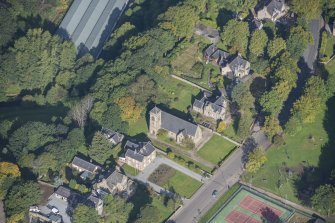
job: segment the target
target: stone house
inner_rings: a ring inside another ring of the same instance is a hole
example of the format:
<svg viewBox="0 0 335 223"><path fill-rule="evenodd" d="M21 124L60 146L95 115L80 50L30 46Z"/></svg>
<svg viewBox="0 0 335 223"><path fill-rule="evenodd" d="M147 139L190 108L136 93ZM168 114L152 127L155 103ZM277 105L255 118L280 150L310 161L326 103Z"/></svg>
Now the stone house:
<svg viewBox="0 0 335 223"><path fill-rule="evenodd" d="M233 56L226 52L218 48L213 44L204 50L204 58L206 61L206 63L211 63L214 65L219 66L221 70L221 74L228 77L229 78L233 79L238 78L242 78L249 74L250 72L250 62L244 59L239 55L234 58Z"/></svg>
<svg viewBox="0 0 335 223"><path fill-rule="evenodd" d="M98 197L94 194L90 194L85 203L86 206L87 204L87 206L95 208L95 210L99 213L97 214L102 215L103 211L103 200Z"/></svg>
<svg viewBox="0 0 335 223"><path fill-rule="evenodd" d="M124 162L130 166L141 171L143 171L156 157L156 148L152 145L150 141L146 142L142 142L136 143L128 140L125 145L124 148L126 151L125 156L123 159Z"/></svg>
<svg viewBox="0 0 335 223"><path fill-rule="evenodd" d="M168 136L174 140L178 143L183 143L183 139L189 138L196 145L201 141L202 137L202 131L200 127L196 124L186 121L180 118L170 114L156 107L154 107L150 112L150 123L149 130L151 134L156 136L161 128L167 132Z"/></svg>
<svg viewBox="0 0 335 223"><path fill-rule="evenodd" d="M200 23L197 23L195 27L195 34L201 36L203 36L209 40L213 43L215 43L219 42L220 38L220 36L219 31L208 26L204 25Z"/></svg>
<svg viewBox="0 0 335 223"><path fill-rule="evenodd" d="M130 197L135 193L136 189L136 183L125 175L120 172L116 170L110 174L107 178L103 178L101 182L97 183L97 188L107 191L113 195L117 195L115 194L121 195L126 198Z"/></svg>
<svg viewBox="0 0 335 223"><path fill-rule="evenodd" d="M257 11L257 19L261 20L268 19L274 22L275 22L282 17L288 12L289 8L285 3L285 0L271 0L269 3L264 6L261 10Z"/></svg>
<svg viewBox="0 0 335 223"><path fill-rule="evenodd" d="M194 111L201 114L205 116L213 119L217 121L218 120L225 120L227 111L228 109L228 103L226 99L222 96L216 98L214 102L213 102L204 94L202 98L200 100L196 99L195 100L192 106L193 111Z"/></svg>
<svg viewBox="0 0 335 223"><path fill-rule="evenodd" d="M106 128L103 127L101 131L101 132L113 145L114 146L119 145L117 144L121 143L124 138L124 135L121 134L110 129Z"/></svg>
<svg viewBox="0 0 335 223"><path fill-rule="evenodd" d="M71 198L73 194L72 193L70 189L62 186L59 186L57 190L54 192L55 196L56 197L60 199L65 201L69 201Z"/></svg>
<svg viewBox="0 0 335 223"><path fill-rule="evenodd" d="M249 62L241 57L239 54L238 56L229 63L228 63L223 66L221 66L221 74L228 77L232 79L237 78L242 78L248 75L249 75L250 71L250 62Z"/></svg>
<svg viewBox="0 0 335 223"><path fill-rule="evenodd" d="M71 163L71 168L75 169L81 173L82 173L80 177L83 179L85 179L95 174L101 170L102 168L99 166L87 161L76 156L75 156L72 162Z"/></svg>

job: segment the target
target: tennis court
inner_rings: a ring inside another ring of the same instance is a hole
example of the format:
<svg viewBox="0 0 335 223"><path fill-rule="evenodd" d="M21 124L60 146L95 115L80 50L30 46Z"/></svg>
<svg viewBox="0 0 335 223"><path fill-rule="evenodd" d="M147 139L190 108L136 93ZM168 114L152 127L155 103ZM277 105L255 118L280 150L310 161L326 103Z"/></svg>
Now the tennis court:
<svg viewBox="0 0 335 223"><path fill-rule="evenodd" d="M277 223L286 222L292 215L295 212L285 205L265 195L257 193L247 188L242 186L221 208L212 218L209 222L212 223L271 223Z"/></svg>

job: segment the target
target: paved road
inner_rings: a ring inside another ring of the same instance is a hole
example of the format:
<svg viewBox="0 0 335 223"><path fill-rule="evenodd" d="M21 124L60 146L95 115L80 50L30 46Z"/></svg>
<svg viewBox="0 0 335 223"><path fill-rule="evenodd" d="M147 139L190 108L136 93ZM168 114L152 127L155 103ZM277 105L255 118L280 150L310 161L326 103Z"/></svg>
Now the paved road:
<svg viewBox="0 0 335 223"><path fill-rule="evenodd" d="M156 168L162 164L165 164L172 167L173 168L199 181L200 181L204 180L202 176L190 170L167 158L161 157L156 157L156 158L151 164L146 167L144 171L140 173L136 176L131 178L133 178L143 183L151 186L156 192L161 193L165 193L170 194L170 192L165 190L165 189L149 181L148 180L148 179L151 174Z"/></svg>
<svg viewBox="0 0 335 223"><path fill-rule="evenodd" d="M223 164L215 173L211 178L207 180L204 184L194 195L190 200L185 200L183 207L176 212L169 220L169 222L184 223L197 222L201 216L207 212L211 206L215 203L216 199L211 196L213 191L216 190L218 191L218 197L222 196L228 189L228 186L231 186L237 182L239 178L243 171L242 165L242 161L243 152L241 148L238 148Z"/></svg>
<svg viewBox="0 0 335 223"><path fill-rule="evenodd" d="M303 55L304 60L310 70L311 73L314 72L314 64L317 58L319 44L320 38L320 31L323 25L323 21L322 18L318 18L320 19L312 20L311 23L309 25L309 30L313 35L314 40L314 44L308 46Z"/></svg>

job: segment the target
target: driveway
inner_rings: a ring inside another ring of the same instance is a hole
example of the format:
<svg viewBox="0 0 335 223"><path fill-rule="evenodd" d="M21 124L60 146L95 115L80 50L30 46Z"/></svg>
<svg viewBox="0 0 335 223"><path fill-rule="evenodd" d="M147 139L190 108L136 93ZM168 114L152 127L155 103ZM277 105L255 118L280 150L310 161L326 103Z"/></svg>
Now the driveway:
<svg viewBox="0 0 335 223"><path fill-rule="evenodd" d="M144 171L140 173L136 176L132 178L137 180L147 185L150 185L156 192L161 193L167 193L169 194L170 192L159 186L149 181L148 180L148 179L152 172L156 169L161 165L164 164L169 166L185 174L186 175L191 177L201 182L202 182L203 178L202 176L190 170L167 158L163 157L156 157L156 158L151 164L146 167Z"/></svg>
<svg viewBox="0 0 335 223"><path fill-rule="evenodd" d="M313 20L312 20L310 24L309 25L309 30L312 34L314 39L314 43L309 45L307 49L305 51L303 55L304 60L307 66L311 73L315 72L314 71L314 64L317 58L318 52L319 43L320 39L320 31L324 24L323 23L323 19L321 18ZM303 69L302 72L304 72Z"/></svg>
<svg viewBox="0 0 335 223"><path fill-rule="evenodd" d="M236 183L243 171L242 156L243 158L243 150L239 147L223 164L215 173L210 179L206 180L203 186L193 195L191 199L184 201L183 207L179 210L170 218L168 222L185 223L195 222L199 221L200 217L208 211L214 204L217 200L212 197L212 192L215 190L219 191L217 197L221 196L227 191L229 187Z"/></svg>

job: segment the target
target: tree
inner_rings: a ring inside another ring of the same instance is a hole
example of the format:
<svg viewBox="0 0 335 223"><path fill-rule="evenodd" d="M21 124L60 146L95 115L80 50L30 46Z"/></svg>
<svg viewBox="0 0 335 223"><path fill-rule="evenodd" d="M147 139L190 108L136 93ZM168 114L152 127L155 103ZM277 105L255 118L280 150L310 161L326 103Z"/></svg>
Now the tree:
<svg viewBox="0 0 335 223"><path fill-rule="evenodd" d="M217 128L217 132L222 133L223 133L226 128L226 125L224 121L220 121Z"/></svg>
<svg viewBox="0 0 335 223"><path fill-rule="evenodd" d="M21 175L21 173L18 166L15 164L8 162L0 162L0 174L9 175L15 177L20 177Z"/></svg>
<svg viewBox="0 0 335 223"><path fill-rule="evenodd" d="M25 212L20 212L22 213L18 213L11 216L6 220L6 223L24 223L25 217Z"/></svg>
<svg viewBox="0 0 335 223"><path fill-rule="evenodd" d="M242 12L245 14L247 14L249 10L254 8L256 6L257 2L257 0L238 0L240 1L232 0L218 0L218 4L220 5L224 5L225 7L226 8L235 12Z"/></svg>
<svg viewBox="0 0 335 223"><path fill-rule="evenodd" d="M267 52L271 59L272 58L276 56L280 53L286 49L286 44L285 40L279 37L280 38L275 38L275 39L270 41L268 45Z"/></svg>
<svg viewBox="0 0 335 223"><path fill-rule="evenodd" d="M192 37L194 31L194 27L196 23L199 19L196 9L190 5L184 4L185 5L175 6L169 7L167 11L163 14L159 16L160 25L159 23L159 25L162 29L171 31L176 37L181 38L185 37L188 38Z"/></svg>
<svg viewBox="0 0 335 223"><path fill-rule="evenodd" d="M321 16L321 12L322 0L292 0L291 6L291 10L304 18L305 18L305 20L309 21L313 19L317 18Z"/></svg>
<svg viewBox="0 0 335 223"><path fill-rule="evenodd" d="M101 123L103 115L108 109L107 103L103 102L97 101L99 102L95 102L93 108L90 113L90 118L95 120L99 123Z"/></svg>
<svg viewBox="0 0 335 223"><path fill-rule="evenodd" d="M264 132L270 139L275 135L281 132L282 130L281 126L280 126L278 118L277 118L274 116L267 116L265 119L264 127L263 128Z"/></svg>
<svg viewBox="0 0 335 223"><path fill-rule="evenodd" d="M297 59L299 59L302 55L306 48L307 48L308 44L312 44L313 42L313 37L311 33L304 30L304 28L300 26L296 26L298 27L292 27L290 31L289 37L287 41L287 50L290 52L291 56Z"/></svg>
<svg viewBox="0 0 335 223"><path fill-rule="evenodd" d="M95 209L82 204L80 204L74 209L73 218L73 222L76 223L99 223L99 220L100 218L96 210Z"/></svg>
<svg viewBox="0 0 335 223"><path fill-rule="evenodd" d="M160 211L155 207L150 205L146 205L146 206L142 208L140 212L137 221L136 219L136 223L141 223L156 222L160 222L161 218Z"/></svg>
<svg viewBox="0 0 335 223"><path fill-rule="evenodd" d="M264 150L260 148L258 148L253 151L249 153L248 158L248 160L245 166L246 167L246 171L252 173L256 173L260 168L267 160Z"/></svg>
<svg viewBox="0 0 335 223"><path fill-rule="evenodd" d="M233 88L232 97L232 101L238 104L239 107L244 110L249 110L255 107L254 106L255 99L252 95L250 91L250 82L240 82Z"/></svg>
<svg viewBox="0 0 335 223"><path fill-rule="evenodd" d="M310 123L314 122L316 117L323 109L325 105L325 100L329 97L324 82L321 78L316 76L312 76L307 82L304 89L304 93L299 100L294 103L292 111L293 115L299 120L303 123Z"/></svg>
<svg viewBox="0 0 335 223"><path fill-rule="evenodd" d="M156 93L155 82L147 76L146 75L142 75L138 77L134 83L130 85L130 91L132 95L136 102L143 104L150 100L153 95L154 97L155 91Z"/></svg>
<svg viewBox="0 0 335 223"><path fill-rule="evenodd" d="M131 212L134 206L133 204L117 196L113 197L112 195L109 195L104 198L104 208L103 213L105 221L106 222L112 222L125 223L128 221L129 215Z"/></svg>
<svg viewBox="0 0 335 223"><path fill-rule="evenodd" d="M250 35L248 23L234 20L229 20L229 21L223 28L223 32L221 33L221 37L223 42L230 50L233 54L234 53L238 52L245 56L248 45L248 40Z"/></svg>
<svg viewBox="0 0 335 223"><path fill-rule="evenodd" d="M0 173L0 200L3 200L6 196L8 191L12 185L15 181L15 178L13 176L7 175Z"/></svg>
<svg viewBox="0 0 335 223"><path fill-rule="evenodd" d="M113 152L113 146L111 142L100 132L96 132L94 135L91 146L89 149L88 154L91 158L100 164L104 164L106 160L110 158Z"/></svg>
<svg viewBox="0 0 335 223"><path fill-rule="evenodd" d="M8 136L8 132L11 128L13 124L13 121L5 120L4 120L0 122L0 137L4 139L6 139Z"/></svg>
<svg viewBox="0 0 335 223"><path fill-rule="evenodd" d="M70 117L75 121L76 121L79 127L84 127L86 123L87 117L93 106L94 99L90 96L86 96L85 98L80 101L80 103L76 104L71 110L69 114Z"/></svg>
<svg viewBox="0 0 335 223"><path fill-rule="evenodd" d="M46 176L49 170L53 170L54 171L59 169L58 163L56 158L54 154L49 152L44 152L35 159L33 163L33 169L37 172L39 176Z"/></svg>
<svg viewBox="0 0 335 223"><path fill-rule="evenodd" d="M323 185L322 185L316 189L314 194L311 199L311 200L313 207L314 208L321 213L326 215L329 216L335 213L335 187L331 185L327 184Z"/></svg>
<svg viewBox="0 0 335 223"><path fill-rule="evenodd" d="M28 153L29 151L33 151L50 143L58 141L59 137L65 135L67 132L68 128L62 125L58 125L48 124L50 125L40 122L28 122L22 126L12 133L9 139L8 147L18 159L23 155Z"/></svg>
<svg viewBox="0 0 335 223"><path fill-rule="evenodd" d="M259 56L263 55L265 49L267 45L268 39L268 37L265 31L263 30L256 30L252 35L250 42L249 49L250 53L255 54L253 55Z"/></svg>
<svg viewBox="0 0 335 223"><path fill-rule="evenodd" d="M136 104L135 100L131 97L129 96L125 96L127 97L123 97L116 100L116 103L120 108L122 112L121 113L121 119L124 121L131 122L135 122L139 119L143 109L144 108L137 104Z"/></svg>
<svg viewBox="0 0 335 223"><path fill-rule="evenodd" d="M6 197L5 202L6 213L10 216L16 214L27 211L28 210L30 206L39 204L39 203L41 199L41 193L38 184L31 181L26 181L28 182L20 182L12 187Z"/></svg>

